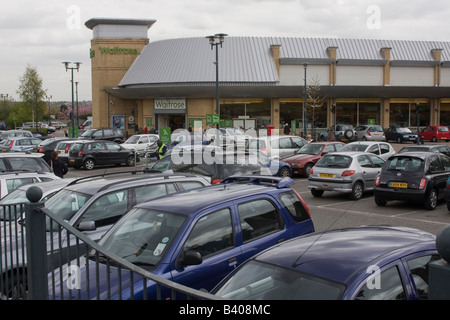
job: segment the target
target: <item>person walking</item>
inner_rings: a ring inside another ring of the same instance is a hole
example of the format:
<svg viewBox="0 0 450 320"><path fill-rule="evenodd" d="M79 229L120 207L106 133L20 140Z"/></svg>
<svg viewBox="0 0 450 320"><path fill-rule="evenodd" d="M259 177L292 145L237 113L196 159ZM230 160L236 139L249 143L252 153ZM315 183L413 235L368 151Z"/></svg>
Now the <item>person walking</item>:
<svg viewBox="0 0 450 320"><path fill-rule="evenodd" d="M59 155L58 152L55 151L51 153L50 165L55 175L61 178L65 177L64 176L68 171L68 169L66 165L58 156Z"/></svg>
<svg viewBox="0 0 450 320"><path fill-rule="evenodd" d="M289 126L288 123L285 123L283 130L284 134L285 135L290 135L290 133L291 131Z"/></svg>
<svg viewBox="0 0 450 320"><path fill-rule="evenodd" d="M152 156L157 158L158 160L162 158L167 151L167 146L160 140L157 141L158 148L157 148L155 153L152 154Z"/></svg>

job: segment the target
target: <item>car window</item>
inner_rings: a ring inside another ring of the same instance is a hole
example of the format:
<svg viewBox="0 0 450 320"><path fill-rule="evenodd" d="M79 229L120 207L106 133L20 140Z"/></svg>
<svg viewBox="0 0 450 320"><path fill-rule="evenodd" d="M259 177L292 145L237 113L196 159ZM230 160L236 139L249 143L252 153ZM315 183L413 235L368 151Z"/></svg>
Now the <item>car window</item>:
<svg viewBox="0 0 450 320"><path fill-rule="evenodd" d="M247 242L278 230L283 229L282 220L279 213L275 207L270 201L263 199L252 201L239 205L238 208L243 239L244 242Z"/></svg>
<svg viewBox="0 0 450 320"><path fill-rule="evenodd" d="M380 168L384 166L385 162L380 158L374 155L368 155L368 156L372 163L373 167Z"/></svg>
<svg viewBox="0 0 450 320"><path fill-rule="evenodd" d="M0 171L5 171L7 170L5 161L4 159L0 159Z"/></svg>
<svg viewBox="0 0 450 320"><path fill-rule="evenodd" d="M431 158L430 165L430 171L432 172L436 172L443 171L444 169L437 155Z"/></svg>
<svg viewBox="0 0 450 320"><path fill-rule="evenodd" d="M365 284L361 290L360 290L355 298L357 300L405 300L406 296L397 266L394 266L390 268L385 270L379 274L374 277L379 276L379 282L372 278L372 282L370 278L365 281ZM384 285L377 286L377 282Z"/></svg>
<svg viewBox="0 0 450 320"><path fill-rule="evenodd" d="M108 150L118 151L121 150L120 144L119 146L117 143L105 143L106 146Z"/></svg>
<svg viewBox="0 0 450 320"><path fill-rule="evenodd" d="M106 137L112 137L114 134L112 130L110 129L106 129L103 131L103 135Z"/></svg>
<svg viewBox="0 0 450 320"><path fill-rule="evenodd" d="M104 144L100 142L95 142L97 143L90 143L88 149L94 151L102 151L106 150L106 148Z"/></svg>
<svg viewBox="0 0 450 320"><path fill-rule="evenodd" d="M92 221L96 222L96 227L98 227L111 224L119 219L128 209L128 198L129 190L121 190L113 192L101 196L93 202L85 212L82 218L82 221Z"/></svg>
<svg viewBox="0 0 450 320"><path fill-rule="evenodd" d="M389 145L383 143L381 144L380 145L381 154L385 154L390 152L390 148Z"/></svg>
<svg viewBox="0 0 450 320"><path fill-rule="evenodd" d="M445 171L450 171L450 158L449 158L445 156L440 156L441 162L443 166Z"/></svg>
<svg viewBox="0 0 450 320"><path fill-rule="evenodd" d="M6 182L7 189L8 193L20 187L20 186L37 182L39 181L36 178L32 177L26 178L19 178L7 179Z"/></svg>
<svg viewBox="0 0 450 320"><path fill-rule="evenodd" d="M361 167L371 168L372 166L372 165L369 159L366 155L361 155L357 157L358 162Z"/></svg>
<svg viewBox="0 0 450 320"><path fill-rule="evenodd" d="M184 252L191 250L199 251L203 258L211 256L220 252L234 247L234 240L231 215L230 209L226 208L204 216L197 221L183 247Z"/></svg>
<svg viewBox="0 0 450 320"><path fill-rule="evenodd" d="M292 217L295 221L300 222L309 219L309 214L305 207L300 200L295 194L293 190L289 192L283 193L279 196L280 200L284 207L290 213Z"/></svg>
<svg viewBox="0 0 450 320"><path fill-rule="evenodd" d="M384 130L380 127L382 126L374 126L370 127L369 131L372 132L381 132Z"/></svg>
<svg viewBox="0 0 450 320"><path fill-rule="evenodd" d="M298 147L299 148L303 146L304 144L305 146L305 141L297 137L293 137L292 140L293 146L294 148Z"/></svg>
<svg viewBox="0 0 450 320"><path fill-rule="evenodd" d="M388 171L389 170L407 171L411 172L416 171L423 171L424 162L423 159L415 157L407 156L396 156L398 157L393 157L389 159L386 167Z"/></svg>
<svg viewBox="0 0 450 320"><path fill-rule="evenodd" d="M381 154L380 153L378 145L375 144L375 145L370 146L367 151L367 152L372 153L377 155Z"/></svg>
<svg viewBox="0 0 450 320"><path fill-rule="evenodd" d="M205 185L201 183L196 181L181 181L183 182L178 182L178 186L179 184L184 190L188 190L202 187Z"/></svg>
<svg viewBox="0 0 450 320"><path fill-rule="evenodd" d="M271 147L277 149L277 148L281 149L285 149L292 148L292 144L290 138L280 138L278 141L276 140L271 141ZM277 147L277 143L279 144Z"/></svg>
<svg viewBox="0 0 450 320"><path fill-rule="evenodd" d="M418 257L407 261L408 269L409 267L412 277L412 279L415 285L418 295L419 299L423 299L427 300L428 298L429 271L429 264L440 259L440 255L428 255L426 256Z"/></svg>
<svg viewBox="0 0 450 320"><path fill-rule="evenodd" d="M329 144L331 145L326 145L323 150L323 153L327 153L332 152L336 150L335 145L336 144Z"/></svg>
<svg viewBox="0 0 450 320"><path fill-rule="evenodd" d="M170 183L171 184L157 184L147 185L135 188L135 194L137 203L141 203L154 198L165 195L169 193L173 193L177 191L176 190L174 184Z"/></svg>
<svg viewBox="0 0 450 320"><path fill-rule="evenodd" d="M39 171L49 172L50 170L43 159L39 158L27 157L15 157L13 158L9 158L9 161L12 168L12 170L19 171L23 170L30 171L34 172Z"/></svg>
<svg viewBox="0 0 450 320"><path fill-rule="evenodd" d="M352 158L348 156L329 154L323 156L316 164L317 167L321 167L340 168L347 168L350 166L352 162Z"/></svg>
<svg viewBox="0 0 450 320"><path fill-rule="evenodd" d="M92 135L92 138L98 138L96 139L102 138L103 134L104 133L100 130L95 131Z"/></svg>
<svg viewBox="0 0 450 320"><path fill-rule="evenodd" d="M144 144L149 142L149 140L147 136L143 136L139 141L139 144Z"/></svg>

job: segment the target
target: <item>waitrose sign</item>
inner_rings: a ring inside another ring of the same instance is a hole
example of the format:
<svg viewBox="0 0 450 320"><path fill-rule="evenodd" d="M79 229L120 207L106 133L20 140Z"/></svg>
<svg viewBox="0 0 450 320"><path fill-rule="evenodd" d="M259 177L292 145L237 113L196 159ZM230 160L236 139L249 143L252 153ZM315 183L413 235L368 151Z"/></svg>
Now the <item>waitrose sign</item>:
<svg viewBox="0 0 450 320"><path fill-rule="evenodd" d="M100 47L100 52L103 54L123 54L128 55L128 54L132 55L136 55L139 53L138 50L139 49L128 48L112 47L114 48L108 47Z"/></svg>
<svg viewBox="0 0 450 320"><path fill-rule="evenodd" d="M158 99L160 100L155 100L155 109L163 110L174 109L186 109L186 99Z"/></svg>

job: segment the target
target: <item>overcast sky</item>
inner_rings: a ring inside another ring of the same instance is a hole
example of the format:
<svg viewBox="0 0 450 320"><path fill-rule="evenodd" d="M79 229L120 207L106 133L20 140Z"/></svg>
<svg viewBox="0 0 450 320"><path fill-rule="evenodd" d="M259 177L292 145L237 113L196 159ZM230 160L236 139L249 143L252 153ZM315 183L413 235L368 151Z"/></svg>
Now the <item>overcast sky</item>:
<svg viewBox="0 0 450 320"><path fill-rule="evenodd" d="M89 52L92 30L86 28L83 23L92 18L110 18L153 19L157 22L148 30L150 41L184 37L201 37L217 33L226 33L230 36L267 36L333 38L450 41L450 4L444 0L425 1L421 0L240 0L71 0L17 0L4 2L0 14L0 93L9 95L18 100L19 79L23 75L28 64L36 68L43 80L43 86L52 97L52 101L71 100L70 72L65 71L62 61L79 61L83 63L79 72L74 74L75 81L79 82L79 100L91 100L91 76Z"/></svg>

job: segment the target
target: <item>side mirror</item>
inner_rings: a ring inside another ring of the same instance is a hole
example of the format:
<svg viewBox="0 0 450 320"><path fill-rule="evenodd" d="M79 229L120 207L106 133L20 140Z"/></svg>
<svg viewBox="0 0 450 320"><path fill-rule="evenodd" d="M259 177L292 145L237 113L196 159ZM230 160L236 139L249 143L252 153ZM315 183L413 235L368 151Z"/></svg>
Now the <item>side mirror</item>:
<svg viewBox="0 0 450 320"><path fill-rule="evenodd" d="M176 264L176 268L179 268L184 267L190 265L197 265L201 264L203 260L201 255L198 251L192 250L188 250L181 255Z"/></svg>
<svg viewBox="0 0 450 320"><path fill-rule="evenodd" d="M78 230L83 231L92 231L96 230L96 226L94 221L82 221L84 222L80 222L80 224L78 226Z"/></svg>

